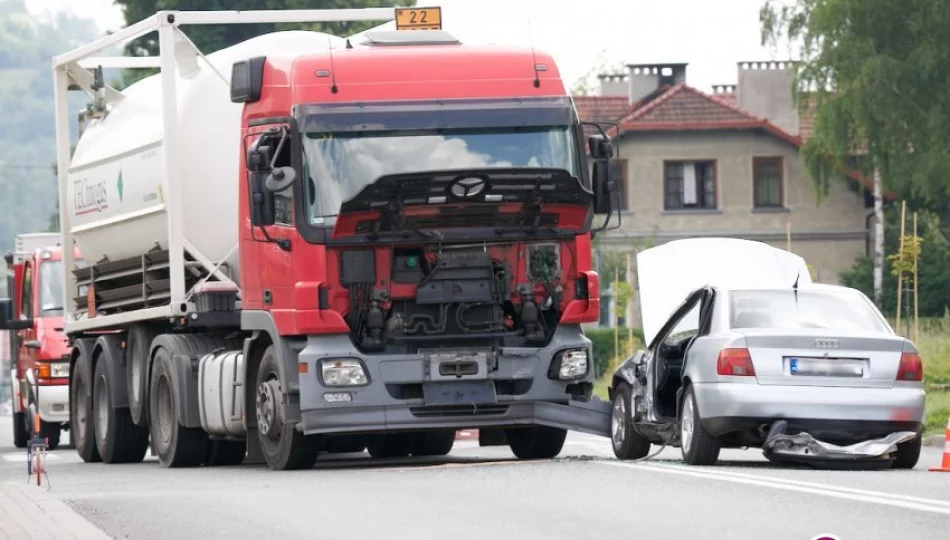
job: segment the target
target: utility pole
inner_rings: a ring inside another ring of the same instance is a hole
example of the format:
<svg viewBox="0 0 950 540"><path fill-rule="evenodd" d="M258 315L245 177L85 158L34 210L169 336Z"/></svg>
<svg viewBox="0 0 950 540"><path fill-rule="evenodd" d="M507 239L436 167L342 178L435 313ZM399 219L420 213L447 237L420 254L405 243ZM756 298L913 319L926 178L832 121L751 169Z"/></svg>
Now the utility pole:
<svg viewBox="0 0 950 540"><path fill-rule="evenodd" d="M873 290L874 302L879 309L883 309L882 302L883 276L884 246L884 226L882 192L882 178L880 167L875 167L873 182L874 212L875 219L874 236L873 281Z"/></svg>

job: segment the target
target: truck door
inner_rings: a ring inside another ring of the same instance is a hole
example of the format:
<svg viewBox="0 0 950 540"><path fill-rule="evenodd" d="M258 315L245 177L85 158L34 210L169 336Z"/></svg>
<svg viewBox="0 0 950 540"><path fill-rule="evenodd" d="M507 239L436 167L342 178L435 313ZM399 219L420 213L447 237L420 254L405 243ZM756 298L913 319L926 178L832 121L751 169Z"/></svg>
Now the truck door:
<svg viewBox="0 0 950 540"><path fill-rule="evenodd" d="M35 266L31 260L27 259L23 264L22 271L22 277L20 281L18 315L21 320L35 318L34 310L35 306L34 276ZM25 343L36 338L35 326L26 329L17 331L15 335L18 364L17 374L22 379L26 370L33 366L34 359L36 352L25 347Z"/></svg>

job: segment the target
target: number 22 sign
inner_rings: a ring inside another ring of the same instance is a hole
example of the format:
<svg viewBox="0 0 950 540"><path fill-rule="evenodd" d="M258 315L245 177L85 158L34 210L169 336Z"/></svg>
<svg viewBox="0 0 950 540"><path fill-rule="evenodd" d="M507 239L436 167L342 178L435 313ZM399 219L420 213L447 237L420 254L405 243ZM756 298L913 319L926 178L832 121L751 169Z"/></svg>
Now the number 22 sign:
<svg viewBox="0 0 950 540"><path fill-rule="evenodd" d="M429 8L398 8L395 10L396 30L441 30L441 7L431 7Z"/></svg>

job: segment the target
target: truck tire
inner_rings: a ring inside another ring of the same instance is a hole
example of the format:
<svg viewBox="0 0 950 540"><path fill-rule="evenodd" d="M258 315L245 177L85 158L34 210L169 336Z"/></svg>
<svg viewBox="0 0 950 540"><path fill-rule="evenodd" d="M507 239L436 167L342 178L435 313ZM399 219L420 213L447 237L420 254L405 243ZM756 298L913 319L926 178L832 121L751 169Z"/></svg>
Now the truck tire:
<svg viewBox="0 0 950 540"><path fill-rule="evenodd" d="M246 456L246 441L208 440L208 452L205 461L205 465L210 466L234 466L242 464Z"/></svg>
<svg viewBox="0 0 950 540"><path fill-rule="evenodd" d="M57 422L48 422L41 420L40 433L40 437L47 439L47 449L51 451L58 448L60 441L62 428L62 424Z"/></svg>
<svg viewBox="0 0 950 540"><path fill-rule="evenodd" d="M407 433L374 434L367 437L367 449L371 457L379 459L403 458L409 456L412 451L415 439L417 434L413 432Z"/></svg>
<svg viewBox="0 0 950 540"><path fill-rule="evenodd" d="M147 397L148 383L148 366L151 343L158 334L153 329L145 325L138 324L132 326L127 334L126 361L127 366L126 373L126 381L130 415L135 425L148 428L148 401Z"/></svg>
<svg viewBox="0 0 950 540"><path fill-rule="evenodd" d="M713 465L717 462L721 447L719 441L707 432L702 424L693 388L688 386L683 399L680 415L680 438L682 455L685 462L690 465Z"/></svg>
<svg viewBox="0 0 950 540"><path fill-rule="evenodd" d="M12 420L13 436L14 446L17 448L26 448L28 444L29 436L26 426L26 413L14 413Z"/></svg>
<svg viewBox="0 0 950 540"><path fill-rule="evenodd" d="M292 470L309 469L314 466L320 449L320 436L306 435L296 430L296 426L285 421L284 402L284 394L279 375L277 354L274 345L269 345L261 359L255 382L255 399L258 436L262 452L271 470Z"/></svg>
<svg viewBox="0 0 950 540"><path fill-rule="evenodd" d="M100 462L101 458L96 443L92 406L92 400L87 398L87 390L91 381L87 380L88 363L92 360L86 355L90 348L84 347L81 342L76 344L79 350L73 370L69 387L70 401L70 421L72 441L80 457L87 463Z"/></svg>
<svg viewBox="0 0 950 540"><path fill-rule="evenodd" d="M434 431L417 433L413 445L411 454L414 456L444 456L450 453L454 445L456 433L454 429L447 431Z"/></svg>
<svg viewBox="0 0 950 540"><path fill-rule="evenodd" d="M148 396L150 433L152 444L162 466L167 468L194 467L201 465L206 458L208 435L199 428L189 428L182 425L179 419L181 392L177 379L176 368L172 360L172 353L166 343L155 350L151 372Z"/></svg>
<svg viewBox="0 0 950 540"><path fill-rule="evenodd" d="M355 453L363 453L366 449L366 445L363 437L358 435L339 435L335 436L324 437L324 445L323 450L328 453L334 454Z"/></svg>
<svg viewBox="0 0 950 540"><path fill-rule="evenodd" d="M125 384L125 380L114 380L106 360L100 358L96 365L94 374L93 399L95 415L94 419L97 449L104 463L127 463L142 462L148 450L149 430L138 426L133 423L129 409L115 407L113 401L113 385Z"/></svg>
<svg viewBox="0 0 950 540"><path fill-rule="evenodd" d="M611 441L614 454L617 459L624 460L640 459L647 456L651 447L651 443L637 432L632 422L632 411L631 388L629 384L622 382L618 384L614 395L611 418Z"/></svg>
<svg viewBox="0 0 950 540"><path fill-rule="evenodd" d="M506 431L507 440L514 455L519 459L525 460L534 459L550 459L555 457L561 452L567 434L567 430L546 426L534 426L530 428L511 429Z"/></svg>

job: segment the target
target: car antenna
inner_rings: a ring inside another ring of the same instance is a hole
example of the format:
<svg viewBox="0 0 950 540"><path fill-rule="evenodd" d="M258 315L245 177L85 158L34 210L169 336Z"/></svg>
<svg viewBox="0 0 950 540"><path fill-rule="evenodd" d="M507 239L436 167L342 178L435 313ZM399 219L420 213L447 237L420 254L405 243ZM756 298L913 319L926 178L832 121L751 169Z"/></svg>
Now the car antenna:
<svg viewBox="0 0 950 540"><path fill-rule="evenodd" d="M330 64L331 84L331 93L335 94L338 93L338 88L336 83L334 66L332 48L332 42L329 35L328 38L328 48Z"/></svg>
<svg viewBox="0 0 950 540"><path fill-rule="evenodd" d="M540 82L538 65L536 57L535 48L533 42L532 26L530 16L528 19L528 27L529 41L531 45L532 59L534 74L533 86L536 88L540 88Z"/></svg>

